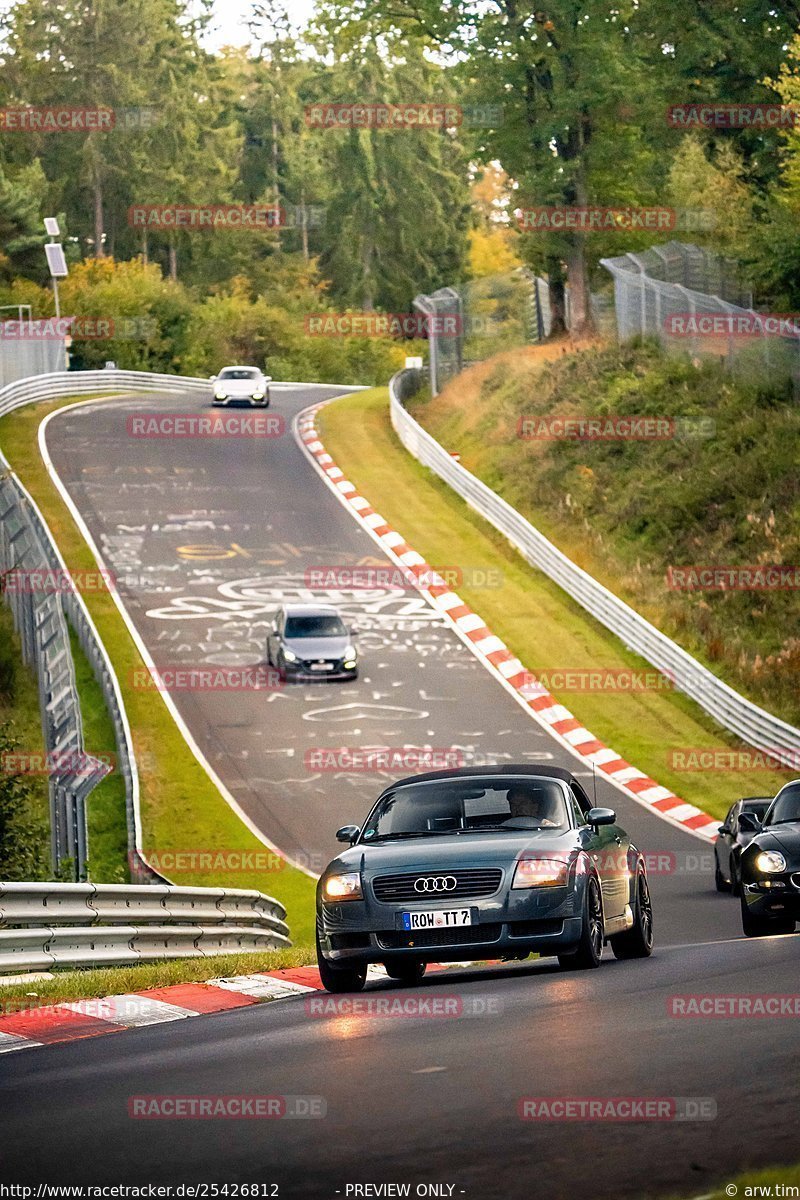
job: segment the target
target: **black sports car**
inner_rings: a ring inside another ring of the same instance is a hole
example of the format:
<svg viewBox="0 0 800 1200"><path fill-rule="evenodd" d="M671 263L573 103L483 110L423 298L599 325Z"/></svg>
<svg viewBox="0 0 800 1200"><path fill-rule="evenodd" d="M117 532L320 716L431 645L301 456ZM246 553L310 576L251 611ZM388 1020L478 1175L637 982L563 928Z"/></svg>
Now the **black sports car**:
<svg viewBox="0 0 800 1200"><path fill-rule="evenodd" d="M563 968L597 968L607 941L618 958L649 957L653 943L652 911L644 858L617 824L614 810L594 807L578 781L567 770L533 765L440 771L402 779L382 792L363 825L340 828L337 839L350 845L324 870L317 887L317 954L323 986L334 993L362 989L370 961L383 963L389 976L405 984L420 980L429 961L459 961L467 956L524 959L532 952L557 956Z"/></svg>
<svg viewBox="0 0 800 1200"><path fill-rule="evenodd" d="M768 808L762 824L748 812L739 817L739 825L752 831L756 834L741 855L740 864L742 920L744 934L751 937L794 932L796 922L800 917L800 780L784 785Z"/></svg>
<svg viewBox="0 0 800 1200"><path fill-rule="evenodd" d="M741 852L750 842L754 835L754 830L748 826L743 828L739 823L739 817L744 813L751 813L756 817L758 824L762 821L772 801L772 797L750 797L739 800L732 805L723 823L719 828L719 835L714 846L715 884L717 891L724 892L732 891L734 895L739 895L740 888L739 867Z"/></svg>

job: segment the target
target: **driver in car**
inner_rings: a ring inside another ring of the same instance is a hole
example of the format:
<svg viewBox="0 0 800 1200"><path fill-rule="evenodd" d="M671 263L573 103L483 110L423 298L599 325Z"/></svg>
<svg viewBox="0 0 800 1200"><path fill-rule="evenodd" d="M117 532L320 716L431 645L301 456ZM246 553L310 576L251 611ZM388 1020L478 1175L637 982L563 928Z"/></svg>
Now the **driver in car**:
<svg viewBox="0 0 800 1200"><path fill-rule="evenodd" d="M539 822L540 826L544 828L558 828L559 821L551 819L557 815L552 798L548 796L538 789L521 785L516 785L509 789L507 795L510 811L509 819L522 818L531 818Z"/></svg>

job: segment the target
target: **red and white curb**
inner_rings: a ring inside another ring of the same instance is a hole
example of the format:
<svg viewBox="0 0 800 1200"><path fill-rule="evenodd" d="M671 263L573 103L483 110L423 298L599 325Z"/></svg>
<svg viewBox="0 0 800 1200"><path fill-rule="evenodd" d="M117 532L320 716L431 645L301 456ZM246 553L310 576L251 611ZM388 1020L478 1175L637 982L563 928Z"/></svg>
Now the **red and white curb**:
<svg viewBox="0 0 800 1200"><path fill-rule="evenodd" d="M319 972L315 965L210 980L206 982L174 985L114 996L26 1008L0 1015L0 1054L92 1037L290 998L323 990ZM367 982L382 982L388 978L382 966L375 964L368 967ZM475 965L469 961L446 964L429 964L428 971L433 972Z"/></svg>
<svg viewBox="0 0 800 1200"><path fill-rule="evenodd" d="M319 974L315 967L304 967L214 980L204 983L180 984L98 999L91 999L22 1009L0 1015L0 1054L33 1047L76 1040L258 1004L321 989Z"/></svg>
<svg viewBox="0 0 800 1200"><path fill-rule="evenodd" d="M597 738L526 669L521 662L487 626L483 619L458 596L435 571L382 516L345 476L323 445L315 425L316 414L324 404L317 404L300 413L295 423L296 433L311 460L339 499L392 561L404 569L410 581L448 621L476 656L523 705L534 719L543 726L568 750L603 773L616 786L640 804L667 821L704 840L714 841L720 821L680 798L631 764ZM433 581L429 586L419 581L421 576Z"/></svg>

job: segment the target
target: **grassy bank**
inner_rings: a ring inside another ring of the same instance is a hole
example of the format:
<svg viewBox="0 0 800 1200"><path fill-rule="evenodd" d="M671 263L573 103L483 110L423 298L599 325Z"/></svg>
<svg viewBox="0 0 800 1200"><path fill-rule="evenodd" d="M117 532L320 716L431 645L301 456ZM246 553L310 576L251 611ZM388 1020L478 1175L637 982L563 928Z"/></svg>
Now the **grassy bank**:
<svg viewBox="0 0 800 1200"><path fill-rule="evenodd" d="M668 568L800 564L800 473L797 466L800 410L789 390L734 380L712 361L696 367L687 359L666 358L655 345L634 347L594 347L548 359L530 350L485 363L463 374L434 399L411 404L411 410L438 441L460 454L462 463L500 493L574 560L749 698L792 723L800 723L800 590L685 591L668 585ZM528 434L553 417L614 417L647 415L691 425L695 433L644 441L568 441L519 436L520 421L529 421Z"/></svg>
<svg viewBox="0 0 800 1200"><path fill-rule="evenodd" d="M397 440L389 422L387 389L377 389L345 397L322 409L318 428L329 452L367 498L432 565L465 568L465 583L456 589L532 672L604 667L612 671L648 671L646 665L539 572L528 566L498 533L471 510L450 489L408 455ZM675 692L653 689L637 693L585 691L558 696L594 734L661 783L713 814L721 817L736 796L771 793L789 776L767 770L702 772L679 771L672 765L671 752L683 748L714 748L735 745L689 699ZM467 567L497 573L501 586L470 586Z"/></svg>
<svg viewBox="0 0 800 1200"><path fill-rule="evenodd" d="M236 851L265 851L263 846L234 813L193 756L159 694L130 687L135 671L144 665L109 591L87 591L84 598L117 672L132 731L135 753L144 767L140 774L144 846L161 854L203 851L213 848ZM94 558L47 474L38 452L37 428L46 413L77 402L63 399L22 409L0 421L0 443L13 467L38 502L71 571L96 571ZM285 864L275 864L279 869L232 872L203 870L181 873L180 884L256 888L276 897L286 906L292 939L299 943L313 939L313 880Z"/></svg>
<svg viewBox="0 0 800 1200"><path fill-rule="evenodd" d="M758 1197L767 1200L778 1200L783 1197L800 1195L800 1166L793 1165L743 1173L732 1177L731 1182L727 1185L720 1185L710 1190L703 1189L703 1200L728 1200L732 1197L737 1197L741 1200L753 1200Z"/></svg>
<svg viewBox="0 0 800 1200"><path fill-rule="evenodd" d="M88 865L88 877L93 882L120 883L129 881L126 803L124 779L115 769L92 790L87 802L87 823L90 858ZM88 754L109 756L115 762L116 747L113 723L107 709L102 690L94 676L76 635L71 631L70 641L82 716L85 749Z"/></svg>
<svg viewBox="0 0 800 1200"><path fill-rule="evenodd" d="M50 878L51 868L49 801L47 781L44 776L33 774L12 779L3 773L0 777L0 877L9 880L42 880ZM15 743L18 753L39 755L44 752L36 674L22 662L21 643L15 633L11 610L0 599L0 748L11 750Z"/></svg>
<svg viewBox="0 0 800 1200"><path fill-rule="evenodd" d="M288 950L233 954L168 961L157 961L126 967L117 967L57 973L53 978L4 985L0 985L0 1013L37 1008L47 1005L124 994L185 983L201 983L212 979L306 965L314 961L314 948L299 945Z"/></svg>

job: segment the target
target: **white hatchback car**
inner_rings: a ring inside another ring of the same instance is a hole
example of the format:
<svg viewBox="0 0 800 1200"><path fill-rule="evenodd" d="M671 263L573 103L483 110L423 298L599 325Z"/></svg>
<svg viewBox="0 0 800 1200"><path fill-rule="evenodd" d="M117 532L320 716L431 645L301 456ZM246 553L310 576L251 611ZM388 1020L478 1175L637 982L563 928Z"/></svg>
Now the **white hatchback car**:
<svg viewBox="0 0 800 1200"><path fill-rule="evenodd" d="M268 408L270 401L270 393L269 384L272 379L257 368L246 366L229 366L222 369L218 375L210 378L213 388L213 405L247 404Z"/></svg>

